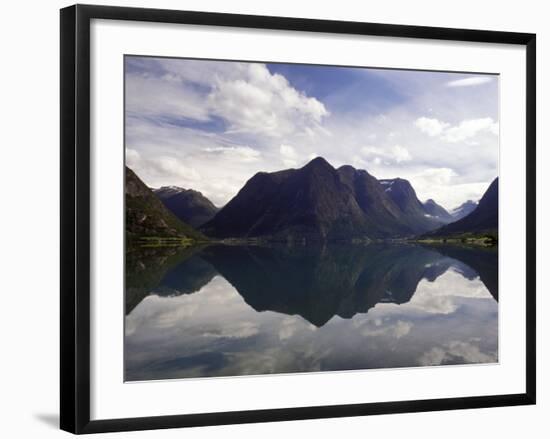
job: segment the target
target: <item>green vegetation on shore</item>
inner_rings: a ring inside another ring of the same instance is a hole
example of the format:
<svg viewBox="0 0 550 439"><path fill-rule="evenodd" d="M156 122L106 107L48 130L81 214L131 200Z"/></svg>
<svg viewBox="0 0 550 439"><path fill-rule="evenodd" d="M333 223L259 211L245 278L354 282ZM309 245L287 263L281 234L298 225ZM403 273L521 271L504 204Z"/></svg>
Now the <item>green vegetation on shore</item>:
<svg viewBox="0 0 550 439"><path fill-rule="evenodd" d="M209 241L207 237L175 216L139 178L131 169L126 168L126 181L125 192L126 216L125 220L127 241L128 247L187 247Z"/></svg>
<svg viewBox="0 0 550 439"><path fill-rule="evenodd" d="M134 243L141 247L145 248L170 247L179 247L183 248L190 247L201 243L191 238L185 237L163 237L155 236L153 237L140 237L135 239Z"/></svg>
<svg viewBox="0 0 550 439"><path fill-rule="evenodd" d="M408 240L411 242L415 242L429 244L437 243L452 244L463 244L487 247L498 246L498 232L494 231L486 231L488 232L474 233L463 233L446 236L424 236Z"/></svg>

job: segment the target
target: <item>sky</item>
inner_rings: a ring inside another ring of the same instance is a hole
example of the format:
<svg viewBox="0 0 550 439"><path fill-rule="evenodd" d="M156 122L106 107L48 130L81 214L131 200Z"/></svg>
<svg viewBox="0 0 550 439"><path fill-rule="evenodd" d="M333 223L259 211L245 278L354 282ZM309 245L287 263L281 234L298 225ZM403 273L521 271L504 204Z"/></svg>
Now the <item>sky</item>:
<svg viewBox="0 0 550 439"><path fill-rule="evenodd" d="M367 171L378 179L399 177L410 180L421 202L431 198L449 210L470 199L478 200L498 173L499 122L498 117L498 76L494 75L271 63L253 63L126 56L125 61L125 122L126 162L150 188L171 185L198 190L219 207L227 203L256 172L301 167L314 157L322 156L335 167L347 164Z"/></svg>

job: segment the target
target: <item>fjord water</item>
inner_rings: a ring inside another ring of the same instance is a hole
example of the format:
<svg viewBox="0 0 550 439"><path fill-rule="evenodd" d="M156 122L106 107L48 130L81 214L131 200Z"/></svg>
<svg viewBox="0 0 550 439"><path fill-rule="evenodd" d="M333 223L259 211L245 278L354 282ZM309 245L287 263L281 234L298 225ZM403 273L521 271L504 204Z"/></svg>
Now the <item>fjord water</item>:
<svg viewBox="0 0 550 439"><path fill-rule="evenodd" d="M371 244L367 245L334 245L320 246L249 246L215 245L199 248L149 248L133 249L127 253L125 337L125 377L126 381L305 372L498 362L498 251L490 249L440 245L436 246Z"/></svg>

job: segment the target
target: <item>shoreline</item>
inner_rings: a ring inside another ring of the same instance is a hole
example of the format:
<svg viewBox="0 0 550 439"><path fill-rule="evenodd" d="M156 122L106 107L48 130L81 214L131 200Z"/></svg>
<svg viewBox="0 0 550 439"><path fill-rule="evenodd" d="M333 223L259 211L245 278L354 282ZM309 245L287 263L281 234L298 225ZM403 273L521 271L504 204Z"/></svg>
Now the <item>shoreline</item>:
<svg viewBox="0 0 550 439"><path fill-rule="evenodd" d="M202 246L220 245L231 246L267 246L281 245L302 247L309 246L344 245L442 245L465 246L488 248L498 247L498 238L491 234L484 234L480 235L453 236L441 237L419 237L376 239L363 238L363 239L354 238L346 240L325 240L289 239L290 240L259 238L233 238L200 240L184 237L135 237L126 240L126 250L141 248L188 248Z"/></svg>

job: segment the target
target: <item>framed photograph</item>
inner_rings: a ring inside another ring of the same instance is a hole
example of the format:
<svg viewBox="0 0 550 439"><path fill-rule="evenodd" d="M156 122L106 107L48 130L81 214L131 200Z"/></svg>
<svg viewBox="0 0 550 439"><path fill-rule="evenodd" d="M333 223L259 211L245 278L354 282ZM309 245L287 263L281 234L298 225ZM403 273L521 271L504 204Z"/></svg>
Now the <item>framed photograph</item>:
<svg viewBox="0 0 550 439"><path fill-rule="evenodd" d="M535 404L535 34L163 10L78 5L61 11L61 428L74 433L85 433Z"/></svg>

